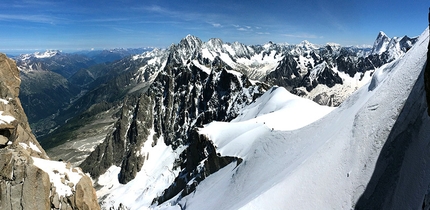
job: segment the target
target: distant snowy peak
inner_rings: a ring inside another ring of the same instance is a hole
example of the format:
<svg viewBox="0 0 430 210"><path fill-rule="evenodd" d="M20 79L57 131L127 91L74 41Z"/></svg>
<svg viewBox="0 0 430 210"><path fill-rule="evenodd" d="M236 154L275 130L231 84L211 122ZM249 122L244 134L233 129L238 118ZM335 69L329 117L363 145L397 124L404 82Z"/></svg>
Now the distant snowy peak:
<svg viewBox="0 0 430 210"><path fill-rule="evenodd" d="M320 48L320 46L313 44L306 40L303 41L297 45L297 46L302 48L307 51L314 50L315 50L319 48Z"/></svg>
<svg viewBox="0 0 430 210"><path fill-rule="evenodd" d="M418 38L410 38L407 36L405 36L401 38L396 37L390 38L383 32L382 31L378 34L377 38L374 43L371 54L375 54L380 55L384 53L388 54L388 56L389 60L393 60L398 58L404 54L407 51L416 43L417 39Z"/></svg>
<svg viewBox="0 0 430 210"><path fill-rule="evenodd" d="M380 32L374 44L373 49L356 47L345 47L335 43L329 43L319 46L306 40L296 45L268 43L261 45L247 45L237 42L229 43L217 38L212 38L205 42L193 35L187 35L178 44L173 44L165 51L154 50L153 52L134 56L133 59L144 58L148 60L147 64L139 73L148 75L148 72L157 72L162 71L164 67L170 63L190 67L191 65L209 74L213 66L222 66L230 70L235 70L247 76L252 80L264 81L272 85L284 86L289 90L299 87L304 87L308 92L320 85L324 85L331 89L336 83L342 85L345 78L340 76L349 76L345 79L355 78L355 74L360 73L358 80L360 84L365 72L377 68L385 63L390 62L400 57L415 43L417 39L408 37L398 38L389 38L384 32ZM373 52L375 56L370 56Z"/></svg>
<svg viewBox="0 0 430 210"><path fill-rule="evenodd" d="M258 80L265 76L268 72L273 71L283 57L283 55L287 48L271 43L264 46L259 45L253 46L246 45L238 42L231 43L225 42L218 38L212 38L205 42L204 42L197 37L190 35L188 35L177 44L172 44L167 51L169 60L169 62L174 62L178 64L188 65L192 63L200 68L206 69L215 64L221 64L229 69L233 69L237 71L245 74L252 79Z"/></svg>
<svg viewBox="0 0 430 210"><path fill-rule="evenodd" d="M44 52L37 52L29 54L22 54L15 59L26 61L25 60L35 59L34 58L38 59L49 58L50 58L60 54L62 52L59 50L48 50Z"/></svg>
<svg viewBox="0 0 430 210"><path fill-rule="evenodd" d="M39 52L34 53L34 56L37 58L47 58L52 57L56 55L61 53L61 51L57 50L48 50L44 52L43 53Z"/></svg>
<svg viewBox="0 0 430 210"><path fill-rule="evenodd" d="M374 43L372 50L372 54L381 54L386 51L388 45L391 40L384 32L380 31Z"/></svg>
<svg viewBox="0 0 430 210"><path fill-rule="evenodd" d="M181 40L178 46L178 47L183 49L186 50L193 51L197 49L201 48L203 42L197 37L196 37L192 35L187 35L186 37Z"/></svg>

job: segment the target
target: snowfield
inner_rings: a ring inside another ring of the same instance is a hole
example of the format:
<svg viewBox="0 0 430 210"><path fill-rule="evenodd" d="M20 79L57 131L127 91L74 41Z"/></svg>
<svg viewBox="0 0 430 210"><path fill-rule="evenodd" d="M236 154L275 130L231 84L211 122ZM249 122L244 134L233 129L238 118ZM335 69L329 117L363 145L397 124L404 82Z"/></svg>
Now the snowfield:
<svg viewBox="0 0 430 210"><path fill-rule="evenodd" d="M35 166L36 166L44 171L49 174L50 181L56 188L56 192L60 197L64 197L72 195L76 185L85 174L78 168L71 169L72 167L63 162L47 160L39 158L32 157ZM29 146L33 149L32 145Z"/></svg>
<svg viewBox="0 0 430 210"><path fill-rule="evenodd" d="M288 92L285 88L279 87L274 87L265 93L252 104L242 110L238 117L230 122L212 122L199 131L208 136L215 144L218 148L217 151L223 156L229 156L242 157L246 156L249 152L248 150L256 136L265 136L274 131L282 131L299 129L319 119L335 108L331 107L321 106L309 100L301 98Z"/></svg>
<svg viewBox="0 0 430 210"><path fill-rule="evenodd" d="M120 168L113 166L97 181L102 187L98 192L99 198L105 197L104 208L117 207L121 203L132 209L245 209L352 209L364 191L374 171L377 159L417 79L425 66L429 32L425 30L415 45L398 60L377 69L371 78L368 73L364 79L368 83L356 85L362 87L355 92L337 108L321 106L311 101L291 94L283 88L275 87L271 89L253 103L243 108L238 117L230 122L212 122L199 130L200 134L204 134L212 141L220 155L238 157L243 160L237 167L235 162L204 179L197 187L196 191L182 198L175 197L168 201L157 206L151 205L151 201L173 182L179 171L172 170L173 163L182 151L174 150L162 143L152 148L147 141L141 152L149 155L137 177L126 185L119 184L117 179Z"/></svg>

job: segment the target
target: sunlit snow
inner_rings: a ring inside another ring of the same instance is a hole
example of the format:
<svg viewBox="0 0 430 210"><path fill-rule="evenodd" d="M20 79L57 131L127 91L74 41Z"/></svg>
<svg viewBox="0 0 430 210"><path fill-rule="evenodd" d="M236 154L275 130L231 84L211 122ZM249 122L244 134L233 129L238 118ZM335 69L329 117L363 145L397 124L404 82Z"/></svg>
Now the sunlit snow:
<svg viewBox="0 0 430 210"><path fill-rule="evenodd" d="M7 115L3 115L4 111L0 111L0 124L9 124L15 120L16 119L12 116Z"/></svg>
<svg viewBox="0 0 430 210"><path fill-rule="evenodd" d="M108 208L112 206L118 207L120 203L132 208L133 209L142 209L149 208L153 199L161 194L173 181L179 173L179 170L172 170L175 160L186 147L181 147L173 151L170 146L165 146L163 138L159 138L157 145L151 147L153 131L151 131L151 134L141 149L140 154L146 157L141 171L137 173L136 178L124 185L119 183L118 176L121 168L116 166L111 166L106 173L100 176L97 182L99 185L103 186L97 193L98 197L105 197L102 207Z"/></svg>
<svg viewBox="0 0 430 210"><path fill-rule="evenodd" d="M57 195L65 197L73 194L72 190L74 190L77 183L79 182L83 175L83 173L80 169L76 168L72 169L72 168L67 166L67 164L63 162L47 160L39 158L33 157L34 165L46 172L49 175L50 181L56 188ZM72 182L73 187L68 186Z"/></svg>

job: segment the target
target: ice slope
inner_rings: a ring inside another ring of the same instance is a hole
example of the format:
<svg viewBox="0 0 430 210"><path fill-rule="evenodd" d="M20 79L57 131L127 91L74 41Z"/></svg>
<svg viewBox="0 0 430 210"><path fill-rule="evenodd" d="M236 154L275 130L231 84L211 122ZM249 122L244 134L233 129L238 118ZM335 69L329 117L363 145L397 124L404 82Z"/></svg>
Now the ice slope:
<svg viewBox="0 0 430 210"><path fill-rule="evenodd" d="M371 82L360 89L349 98L339 107L321 119L300 129L287 131L279 130L264 129L259 126L250 126L246 120L234 123L243 123L243 127L239 126L224 126L222 131L215 129L205 133L209 136L221 136L215 133L228 133L220 139L212 139L219 150L225 154L233 154L240 155L244 160L237 168L233 165L227 166L201 182L194 193L180 200L177 204L173 201L162 206L167 208L171 205L184 206L189 209L353 209L359 197L363 192L373 173L378 156L401 110L425 64L428 39L427 29L420 37L416 45L401 59L376 71ZM284 123L291 123L295 118L285 118ZM241 138L244 129L247 133L246 138ZM275 117L277 112L275 107L273 112ZM279 119L272 117L266 121Z"/></svg>

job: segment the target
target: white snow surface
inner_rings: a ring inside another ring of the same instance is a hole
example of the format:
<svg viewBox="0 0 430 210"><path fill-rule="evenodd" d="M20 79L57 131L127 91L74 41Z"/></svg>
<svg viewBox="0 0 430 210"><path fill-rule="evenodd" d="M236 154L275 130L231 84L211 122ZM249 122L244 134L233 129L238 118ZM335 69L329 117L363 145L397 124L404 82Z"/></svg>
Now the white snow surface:
<svg viewBox="0 0 430 210"><path fill-rule="evenodd" d="M224 156L229 156L244 157L248 155L252 140L256 136L274 131L280 130L284 131L298 129L307 125L319 119L334 109L333 107L321 106L307 99L304 99L290 93L285 88L279 87L275 87L269 90L252 104L244 108L241 112L238 117L231 121L231 123L225 122L213 122L200 129L200 133L208 136L214 143L218 147L217 151Z"/></svg>
<svg viewBox="0 0 430 210"><path fill-rule="evenodd" d="M59 53L61 52L57 50L48 50L44 52L43 53L39 52L34 53L34 57L39 58L49 58L54 56L58 54Z"/></svg>
<svg viewBox="0 0 430 210"><path fill-rule="evenodd" d="M336 104L344 101L351 95L360 88L370 82L372 78L371 74L380 69L386 68L383 66L374 70L366 71L363 76L362 73L356 73L353 78L344 72L338 71L337 67L332 69L343 79L343 84L336 84L331 88L323 84L319 84L309 92L307 91L305 87L299 87L298 89L307 94L301 97L307 98L312 100L317 97L317 95L324 93L330 96L333 96L333 102ZM315 67L312 71L313 71L317 68Z"/></svg>
<svg viewBox="0 0 430 210"><path fill-rule="evenodd" d="M30 142L29 141L29 145L23 142L20 142L19 145L20 145L25 149L30 148L35 151L39 153L42 153L40 150L34 143Z"/></svg>
<svg viewBox="0 0 430 210"><path fill-rule="evenodd" d="M200 183L195 192L184 198L177 204L190 209L351 209L364 190L373 172L379 154L416 80L423 69L426 61L428 34L426 29L417 43L401 60L385 66L376 72L372 82L364 86L351 96L340 106L319 120L297 130L270 130L254 122L254 127L246 119L251 118L242 116L244 121L238 120L225 126L215 127L218 123L211 123L201 131L212 138L218 150L223 154L240 156L244 161L238 166L231 164L210 176ZM285 124L298 119L282 117L276 114L283 110L272 105L273 115L271 119L278 117L282 119ZM257 117L262 117L268 111L262 111ZM172 208L166 204L160 207ZM236 125L243 122L242 126Z"/></svg>
<svg viewBox="0 0 430 210"><path fill-rule="evenodd" d="M163 190L167 188L174 180L179 173L179 168L175 170L172 169L175 160L185 149L185 147L180 147L176 150L172 150L171 146L166 146L162 137L158 141L157 145L151 147L153 131L151 131L151 134L141 149L140 154L145 156L145 160L141 170L132 181L124 185L119 183L118 178L121 168L117 166L111 166L105 174L101 175L97 181L98 184L104 186L96 192L99 198L105 197L101 205L102 208L107 209L113 206L117 209L120 203L132 209L146 209L150 208L153 199L162 194Z"/></svg>
<svg viewBox="0 0 430 210"><path fill-rule="evenodd" d="M9 102L10 101L0 98L0 102L7 105Z"/></svg>
<svg viewBox="0 0 430 210"><path fill-rule="evenodd" d="M0 124L9 124L15 120L16 119L12 116L8 115L3 115L4 111L0 111Z"/></svg>
<svg viewBox="0 0 430 210"><path fill-rule="evenodd" d="M72 190L74 191L76 185L80 180L84 174L79 168L74 168L77 172L73 172L71 167L68 168L66 163L58 161L55 161L32 157L34 162L33 164L37 167L49 174L50 181L56 188L56 192L58 193L59 197L63 196L64 197L72 195ZM68 186L69 183L74 183L72 188Z"/></svg>

